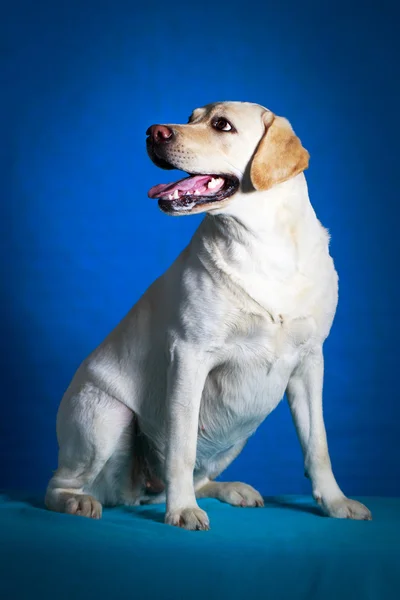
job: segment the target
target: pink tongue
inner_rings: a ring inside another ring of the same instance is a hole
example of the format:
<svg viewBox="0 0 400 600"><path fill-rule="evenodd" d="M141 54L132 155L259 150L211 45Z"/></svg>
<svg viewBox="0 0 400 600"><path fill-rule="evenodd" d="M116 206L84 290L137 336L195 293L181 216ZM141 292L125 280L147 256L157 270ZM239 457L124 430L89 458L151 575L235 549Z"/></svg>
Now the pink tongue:
<svg viewBox="0 0 400 600"><path fill-rule="evenodd" d="M213 178L209 175L201 175L197 176L190 176L179 181L168 184L160 184L152 187L148 192L148 197L153 198L159 198L168 195L173 194L175 190L184 194L189 191L193 193L195 190L200 189L208 184L208 183Z"/></svg>

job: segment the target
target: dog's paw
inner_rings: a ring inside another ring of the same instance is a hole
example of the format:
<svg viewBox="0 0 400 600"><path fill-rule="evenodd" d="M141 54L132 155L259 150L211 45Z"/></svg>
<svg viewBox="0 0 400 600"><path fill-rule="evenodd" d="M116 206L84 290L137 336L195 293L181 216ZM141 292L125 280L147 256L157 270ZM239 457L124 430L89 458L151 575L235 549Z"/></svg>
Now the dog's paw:
<svg viewBox="0 0 400 600"><path fill-rule="evenodd" d="M245 507L264 507L264 502L262 496L252 486L238 482L218 482L217 497L220 501L236 506Z"/></svg>
<svg viewBox="0 0 400 600"><path fill-rule="evenodd" d="M360 520L372 520L372 515L368 508L361 503L343 496L343 497L330 501L317 500L323 510L328 516L336 518Z"/></svg>
<svg viewBox="0 0 400 600"><path fill-rule="evenodd" d="M68 497L65 502L65 513L70 514L96 519L100 519L102 514L102 506L96 499L89 495L75 494Z"/></svg>
<svg viewBox="0 0 400 600"><path fill-rule="evenodd" d="M167 511L165 518L165 523L189 530L209 530L210 528L209 520L207 514L200 508L195 506L195 507L184 508L170 511Z"/></svg>

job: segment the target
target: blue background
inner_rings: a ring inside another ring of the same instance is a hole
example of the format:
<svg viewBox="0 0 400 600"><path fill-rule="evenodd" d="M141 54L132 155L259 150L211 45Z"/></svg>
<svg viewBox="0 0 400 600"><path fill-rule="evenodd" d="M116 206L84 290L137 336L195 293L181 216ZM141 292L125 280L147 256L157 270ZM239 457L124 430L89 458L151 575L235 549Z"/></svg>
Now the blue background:
<svg viewBox="0 0 400 600"><path fill-rule="evenodd" d="M0 229L1 258L0 339L1 373L0 460L0 487L43 490L56 463L55 415L61 397L79 363L119 321L147 287L171 263L190 238L202 217L175 219L163 215L147 196L149 186L176 178L176 173L158 171L145 154L145 129L154 122L185 122L192 109L211 101L232 99L258 102L289 118L312 157L308 177L311 199L319 217L332 234L331 248L340 277L340 302L333 330L326 344L325 414L333 466L340 484L348 494L400 495L398 370L399 308L398 256L400 251L398 180L399 135L398 118L398 23L393 5L383 0L375 6L353 2L266 2L252 5L237 1L188 4L148 2L139 7L124 1L18 2L2 9L0 53L2 63L0 89ZM287 405L283 402L265 423L224 476L249 482L266 494L310 492L309 484L303 477L302 458Z"/></svg>

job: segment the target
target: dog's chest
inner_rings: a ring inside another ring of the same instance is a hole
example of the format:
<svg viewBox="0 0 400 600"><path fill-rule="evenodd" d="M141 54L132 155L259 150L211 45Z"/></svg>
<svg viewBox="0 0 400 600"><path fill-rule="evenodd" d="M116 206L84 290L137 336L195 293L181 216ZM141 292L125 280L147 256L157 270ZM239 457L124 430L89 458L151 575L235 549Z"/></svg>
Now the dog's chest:
<svg viewBox="0 0 400 600"><path fill-rule="evenodd" d="M284 319L277 322L250 323L247 332L240 331L229 339L221 353L219 364L210 372L204 389L200 413L199 430L199 449L206 453L214 448L220 450L230 447L249 437L272 410L277 406L284 394L291 373L300 359L312 346L315 329L315 321L311 318L293 319L291 323L286 323Z"/></svg>

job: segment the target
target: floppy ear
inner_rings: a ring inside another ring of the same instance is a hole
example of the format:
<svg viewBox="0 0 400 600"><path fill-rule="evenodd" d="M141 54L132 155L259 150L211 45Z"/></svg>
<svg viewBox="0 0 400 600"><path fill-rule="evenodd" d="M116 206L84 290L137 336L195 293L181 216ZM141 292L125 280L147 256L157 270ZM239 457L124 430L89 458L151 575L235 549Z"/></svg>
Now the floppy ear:
<svg viewBox="0 0 400 600"><path fill-rule="evenodd" d="M266 190L277 184L287 180L308 168L309 154L303 147L300 140L295 134L290 124L285 118L276 116L270 112L265 112L263 118L266 129L265 133L259 144L252 161L250 172L251 182L256 190Z"/></svg>

